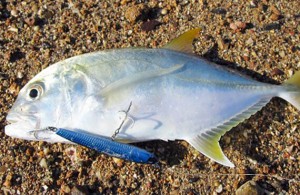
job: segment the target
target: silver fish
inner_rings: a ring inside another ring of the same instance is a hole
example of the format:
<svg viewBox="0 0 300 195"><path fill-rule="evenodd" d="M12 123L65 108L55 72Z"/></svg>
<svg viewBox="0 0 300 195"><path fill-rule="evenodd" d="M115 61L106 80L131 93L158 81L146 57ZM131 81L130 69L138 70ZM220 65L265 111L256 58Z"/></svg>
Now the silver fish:
<svg viewBox="0 0 300 195"><path fill-rule="evenodd" d="M8 124L5 128L5 133L10 136L28 140L44 140L50 142L69 142L54 133L31 133L50 126L69 129L80 129L95 135L114 137L116 141L125 143L153 140L185 140L204 155L221 164L230 167L234 166L223 153L218 141L229 130L261 109L272 97L277 96L287 100L297 108L300 109L300 71L282 85L274 85L258 82L191 54L192 50L192 42L199 32L199 28L187 32L175 39L164 47L159 49L133 48L102 51L80 55L56 63L42 71L26 84L21 90L16 101L7 116ZM130 104L131 108L128 113L124 113Z"/></svg>

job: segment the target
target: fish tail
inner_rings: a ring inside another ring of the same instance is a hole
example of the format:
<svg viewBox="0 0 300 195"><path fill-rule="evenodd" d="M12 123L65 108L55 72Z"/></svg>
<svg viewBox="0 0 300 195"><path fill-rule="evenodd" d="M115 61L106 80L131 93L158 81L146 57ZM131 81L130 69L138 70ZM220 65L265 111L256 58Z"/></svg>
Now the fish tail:
<svg viewBox="0 0 300 195"><path fill-rule="evenodd" d="M285 91L278 96L284 99L290 103L299 110L300 110L300 71L297 71L292 77L283 83L284 88L285 86Z"/></svg>

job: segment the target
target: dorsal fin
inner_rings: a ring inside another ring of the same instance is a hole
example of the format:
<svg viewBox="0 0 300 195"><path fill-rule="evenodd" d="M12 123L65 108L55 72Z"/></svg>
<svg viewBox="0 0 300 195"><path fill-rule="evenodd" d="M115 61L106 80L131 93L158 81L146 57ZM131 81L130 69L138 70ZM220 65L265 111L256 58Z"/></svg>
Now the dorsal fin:
<svg viewBox="0 0 300 195"><path fill-rule="evenodd" d="M193 53L193 48L192 44L194 39L199 35L200 29L201 28L196 28L198 29L193 29L188 31L184 33L178 37L174 39L169 43L164 46L163 48L172 50L179 51L187 53Z"/></svg>

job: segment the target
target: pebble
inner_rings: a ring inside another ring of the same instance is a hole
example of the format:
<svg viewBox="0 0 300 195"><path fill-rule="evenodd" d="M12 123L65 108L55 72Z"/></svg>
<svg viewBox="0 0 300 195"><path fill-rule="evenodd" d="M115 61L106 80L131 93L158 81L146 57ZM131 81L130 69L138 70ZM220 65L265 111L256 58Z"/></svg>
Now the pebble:
<svg viewBox="0 0 300 195"><path fill-rule="evenodd" d="M39 14L45 18L45 19L49 19L53 17L54 14L52 14L54 13L48 10L45 10L43 11Z"/></svg>
<svg viewBox="0 0 300 195"><path fill-rule="evenodd" d="M188 178L188 182L191 183L197 182L200 178L196 176L192 177L190 177Z"/></svg>
<svg viewBox="0 0 300 195"><path fill-rule="evenodd" d="M9 27L8 30L9 31L13 32L18 33L18 28L13 27Z"/></svg>
<svg viewBox="0 0 300 195"><path fill-rule="evenodd" d="M20 88L20 86L15 83L12 83L9 88L8 91L10 94L17 94L19 92Z"/></svg>
<svg viewBox="0 0 300 195"><path fill-rule="evenodd" d="M259 195L264 193L264 191L256 182L251 180L252 181L249 181L245 183L237 189L235 194L238 195Z"/></svg>
<svg viewBox="0 0 300 195"><path fill-rule="evenodd" d="M2 81L2 85L3 85L3 87L9 87L9 82L7 80ZM299 63L300 64L300 63ZM300 65L299 66L300 66Z"/></svg>
<svg viewBox="0 0 300 195"><path fill-rule="evenodd" d="M3 186L8 187L12 186L11 185L12 175L12 173L8 173L8 176L7 174L4 184L3 182Z"/></svg>
<svg viewBox="0 0 300 195"><path fill-rule="evenodd" d="M255 165L259 164L256 162L258 161L254 159L249 157L248 159L251 164Z"/></svg>
<svg viewBox="0 0 300 195"><path fill-rule="evenodd" d="M35 14L36 13L38 12L38 8L37 4L33 4L32 6L32 10Z"/></svg>
<svg viewBox="0 0 300 195"><path fill-rule="evenodd" d="M61 185L61 188L60 189L62 193L67 193L67 194L71 192L71 190L69 186L65 184Z"/></svg>
<svg viewBox="0 0 300 195"><path fill-rule="evenodd" d="M33 30L37 32L38 30L39 32L40 28L39 26L35 26L34 25Z"/></svg>
<svg viewBox="0 0 300 195"><path fill-rule="evenodd" d="M227 42L226 44L222 38L218 38L217 41L218 46L221 50L225 50L228 49L229 45Z"/></svg>
<svg viewBox="0 0 300 195"><path fill-rule="evenodd" d="M25 154L28 156L32 156L34 151L34 149L29 147L29 148L26 149Z"/></svg>
<svg viewBox="0 0 300 195"><path fill-rule="evenodd" d="M136 182L133 182L130 187L133 189L136 189L138 186Z"/></svg>
<svg viewBox="0 0 300 195"><path fill-rule="evenodd" d="M11 11L11 15L15 17L19 16L18 15L18 11L14 9L12 10Z"/></svg>
<svg viewBox="0 0 300 195"><path fill-rule="evenodd" d="M188 0L184 0L179 3L182 5L186 5L190 2Z"/></svg>
<svg viewBox="0 0 300 195"><path fill-rule="evenodd" d="M73 195L81 195L90 194L87 188L82 186L75 186L71 189L70 193Z"/></svg>
<svg viewBox="0 0 300 195"><path fill-rule="evenodd" d="M279 20L280 16L281 15L273 14L275 13L271 14L270 19L273 21L275 21Z"/></svg>
<svg viewBox="0 0 300 195"><path fill-rule="evenodd" d="M161 14L164 15L166 15L168 12L168 10L164 8L164 9L161 10Z"/></svg>
<svg viewBox="0 0 300 195"><path fill-rule="evenodd" d="M274 30L280 30L281 26L279 23L272 23L264 25L263 29L267 31Z"/></svg>
<svg viewBox="0 0 300 195"><path fill-rule="evenodd" d="M221 183L216 189L215 191L218 193L221 193L223 191L223 187Z"/></svg>
<svg viewBox="0 0 300 195"><path fill-rule="evenodd" d="M252 46L254 42L252 38L250 38L246 40L246 45L251 46Z"/></svg>
<svg viewBox="0 0 300 195"><path fill-rule="evenodd" d="M257 6L257 1L255 0L251 0L250 3L250 7L252 8L256 8Z"/></svg>
<svg viewBox="0 0 300 195"><path fill-rule="evenodd" d="M48 155L50 153L50 149L48 147L44 147L43 150L44 155Z"/></svg>
<svg viewBox="0 0 300 195"><path fill-rule="evenodd" d="M231 137L229 136L224 136L223 138L226 144L230 144L231 142Z"/></svg>
<svg viewBox="0 0 300 195"><path fill-rule="evenodd" d="M284 75L284 72L278 68L274 68L271 72L271 76L274 77L275 76Z"/></svg>
<svg viewBox="0 0 300 195"><path fill-rule="evenodd" d="M287 146L286 150L289 154L290 153L293 151L294 146L292 145L288 147Z"/></svg>
<svg viewBox="0 0 300 195"><path fill-rule="evenodd" d="M281 13L273 4L272 6L271 4L270 9L272 12L273 13L277 15L280 15Z"/></svg>
<svg viewBox="0 0 300 195"><path fill-rule="evenodd" d="M130 0L121 0L120 4L123 5L127 4L129 1Z"/></svg>
<svg viewBox="0 0 300 195"><path fill-rule="evenodd" d="M279 54L280 57L284 58L285 56L285 52L284 51L280 51Z"/></svg>
<svg viewBox="0 0 300 195"><path fill-rule="evenodd" d="M17 78L20 79L24 77L22 76L24 76L22 72L18 71L17 74Z"/></svg>
<svg viewBox="0 0 300 195"><path fill-rule="evenodd" d="M43 192L47 192L47 191L49 187L47 185L43 185L41 188L45 191Z"/></svg>
<svg viewBox="0 0 300 195"><path fill-rule="evenodd" d="M27 18L24 20L26 24L28 24L30 26L34 26L34 25L36 21L34 17L29 17L31 18Z"/></svg>
<svg viewBox="0 0 300 195"><path fill-rule="evenodd" d="M147 31L146 32L154 30L156 26L160 25L161 23L159 21L155 20L149 20L151 21L144 22L141 27L143 31Z"/></svg>
<svg viewBox="0 0 300 195"><path fill-rule="evenodd" d="M231 29L237 32L242 31L246 28L246 23L240 21L236 21L232 23L229 24L231 25L229 25Z"/></svg>
<svg viewBox="0 0 300 195"><path fill-rule="evenodd" d="M39 165L43 168L48 168L47 162L45 158L42 158L39 163Z"/></svg>
<svg viewBox="0 0 300 195"><path fill-rule="evenodd" d="M177 178L173 180L172 185L175 189L176 188L180 187L181 184L179 178Z"/></svg>
<svg viewBox="0 0 300 195"><path fill-rule="evenodd" d="M225 15L227 13L226 9L222 8L214 8L214 10L213 8L211 12L216 14Z"/></svg>
<svg viewBox="0 0 300 195"><path fill-rule="evenodd" d="M73 165L74 164L78 162L77 155L77 151L75 147L70 147L66 149L65 150L66 155L70 158L70 159Z"/></svg>
<svg viewBox="0 0 300 195"><path fill-rule="evenodd" d="M126 9L125 13L125 17L129 22L133 23L137 21L138 17L142 14L142 10L144 9L144 6L140 6L137 5L130 7Z"/></svg>
<svg viewBox="0 0 300 195"><path fill-rule="evenodd" d="M124 160L121 160L123 159L113 157L113 160L115 164L119 167L122 167L124 164Z"/></svg>
<svg viewBox="0 0 300 195"><path fill-rule="evenodd" d="M251 55L254 57L257 57L257 55L255 51L251 51Z"/></svg>
<svg viewBox="0 0 300 195"><path fill-rule="evenodd" d="M7 169L8 168L4 165L3 165L1 166L0 167L0 174L3 174Z"/></svg>

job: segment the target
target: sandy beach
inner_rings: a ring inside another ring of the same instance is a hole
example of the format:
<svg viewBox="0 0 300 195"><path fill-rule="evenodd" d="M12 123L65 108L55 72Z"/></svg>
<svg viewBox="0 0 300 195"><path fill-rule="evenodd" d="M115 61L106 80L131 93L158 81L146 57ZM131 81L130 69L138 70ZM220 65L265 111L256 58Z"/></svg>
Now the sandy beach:
<svg viewBox="0 0 300 195"><path fill-rule="evenodd" d="M201 28L201 32L194 42L194 53L213 62L230 68L262 82L280 84L292 76L300 67L300 0L223 0L184 0L180 1L170 0L165 1L145 0L120 0L112 1L88 0L80 2L72 0L64 1L35 1L25 0L23 1L0 1L0 168L0 194L7 194L184 194L297 194L300 190L300 112L287 102L279 98L274 98L260 111L225 134L220 140L220 144L227 157L235 164L235 168L228 168L214 162L197 151L185 141L153 141L136 145L154 153L160 160L160 167L134 163L112 158L80 146L64 144L53 144L45 142L33 142L12 138L5 135L4 128L7 123L5 118L16 98L20 89L39 72L55 62L80 54L114 48L140 47L157 48L161 47L177 36L193 28Z"/></svg>

